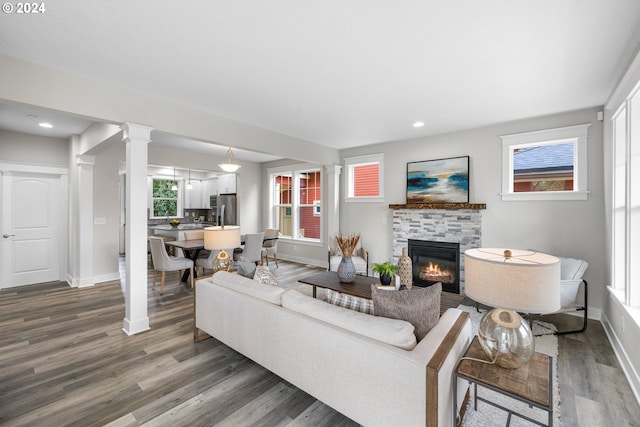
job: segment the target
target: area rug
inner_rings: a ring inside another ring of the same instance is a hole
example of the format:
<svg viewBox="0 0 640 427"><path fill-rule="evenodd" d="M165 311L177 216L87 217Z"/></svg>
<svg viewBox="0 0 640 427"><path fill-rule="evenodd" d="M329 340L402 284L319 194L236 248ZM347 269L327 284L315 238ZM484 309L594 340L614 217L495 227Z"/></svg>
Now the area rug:
<svg viewBox="0 0 640 427"><path fill-rule="evenodd" d="M535 321L533 327L534 335L547 334L535 337L535 351L546 354L553 357L552 361L553 397L554 404L553 415L553 426L561 426L559 385L558 381L557 366L558 347L557 336L548 333L556 330L553 324ZM470 395L462 425L464 427L482 427L505 426L507 422L508 413L484 402L478 400L478 411L473 410L473 387L470 387ZM530 408L527 404L478 386L478 394L488 400L527 416L546 425L548 421L548 413L537 408ZM457 308L469 312L474 335L477 335L479 323L484 313L478 313L475 307L461 305ZM510 425L514 427L531 427L533 423L512 415Z"/></svg>

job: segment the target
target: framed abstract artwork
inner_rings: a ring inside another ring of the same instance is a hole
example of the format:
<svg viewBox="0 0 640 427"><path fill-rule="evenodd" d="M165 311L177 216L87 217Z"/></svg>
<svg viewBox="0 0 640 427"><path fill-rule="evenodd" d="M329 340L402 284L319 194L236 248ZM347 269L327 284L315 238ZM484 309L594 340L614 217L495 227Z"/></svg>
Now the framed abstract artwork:
<svg viewBox="0 0 640 427"><path fill-rule="evenodd" d="M414 162L407 163L407 184L406 188L407 196L406 204L445 203L469 203L469 156L460 157Z"/></svg>

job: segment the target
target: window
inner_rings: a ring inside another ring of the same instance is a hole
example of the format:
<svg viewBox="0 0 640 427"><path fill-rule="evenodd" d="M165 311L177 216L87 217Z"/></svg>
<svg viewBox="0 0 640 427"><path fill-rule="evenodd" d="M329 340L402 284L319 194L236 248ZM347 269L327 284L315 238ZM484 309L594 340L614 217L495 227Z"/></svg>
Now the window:
<svg viewBox="0 0 640 427"><path fill-rule="evenodd" d="M562 128L502 136L503 156L503 169L502 200L587 200L587 141L589 124Z"/></svg>
<svg viewBox="0 0 640 427"><path fill-rule="evenodd" d="M321 169L311 165L297 165L289 167L269 169L270 185L270 226L279 229L282 236L300 240L320 241L321 237L322 215L321 203L322 197L322 178Z"/></svg>
<svg viewBox="0 0 640 427"><path fill-rule="evenodd" d="M640 307L640 266L635 260L640 258L640 184L640 87L637 87L625 101L617 112L612 116L613 150L612 166L613 172L613 189L611 209L612 225L612 266L611 279L613 288L618 296L626 305L636 308Z"/></svg>
<svg viewBox="0 0 640 427"><path fill-rule="evenodd" d="M384 200L383 185L383 154L375 154L366 156L354 157L345 159L345 200L349 202L375 202Z"/></svg>
<svg viewBox="0 0 640 427"><path fill-rule="evenodd" d="M152 218L162 218L179 217L178 212L181 212L182 207L180 202L181 182L170 179L158 178L153 178L151 181L152 188L150 192L151 196ZM175 185L178 190L170 190Z"/></svg>

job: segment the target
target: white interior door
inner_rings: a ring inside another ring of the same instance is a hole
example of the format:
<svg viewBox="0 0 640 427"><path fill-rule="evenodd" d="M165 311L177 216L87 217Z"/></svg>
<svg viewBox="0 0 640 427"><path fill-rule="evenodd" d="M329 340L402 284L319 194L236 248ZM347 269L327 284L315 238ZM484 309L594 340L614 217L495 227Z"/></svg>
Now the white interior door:
<svg viewBox="0 0 640 427"><path fill-rule="evenodd" d="M11 173L2 175L2 264L3 268L1 288L12 287L59 280L60 272L59 236L59 211L60 189L59 177L43 175L32 175L24 173Z"/></svg>

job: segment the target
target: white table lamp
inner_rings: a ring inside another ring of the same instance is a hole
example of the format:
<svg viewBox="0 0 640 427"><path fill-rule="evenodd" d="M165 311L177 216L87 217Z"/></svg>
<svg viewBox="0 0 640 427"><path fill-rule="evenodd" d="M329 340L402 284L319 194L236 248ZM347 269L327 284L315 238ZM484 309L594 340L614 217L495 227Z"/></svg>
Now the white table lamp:
<svg viewBox="0 0 640 427"><path fill-rule="evenodd" d="M213 226L204 228L204 247L208 250L219 250L213 264L213 269L214 273L221 270L228 271L233 271L233 259L226 251L226 249L232 249L241 246L240 226Z"/></svg>
<svg viewBox="0 0 640 427"><path fill-rule="evenodd" d="M560 260L554 256L534 251L493 248L478 248L465 251L465 295L477 302L496 308L486 313L481 320L478 336L481 345L486 353L500 366L507 368L516 368L527 362L535 351L533 335L529 326L517 312L541 314L556 312L560 309Z"/></svg>

